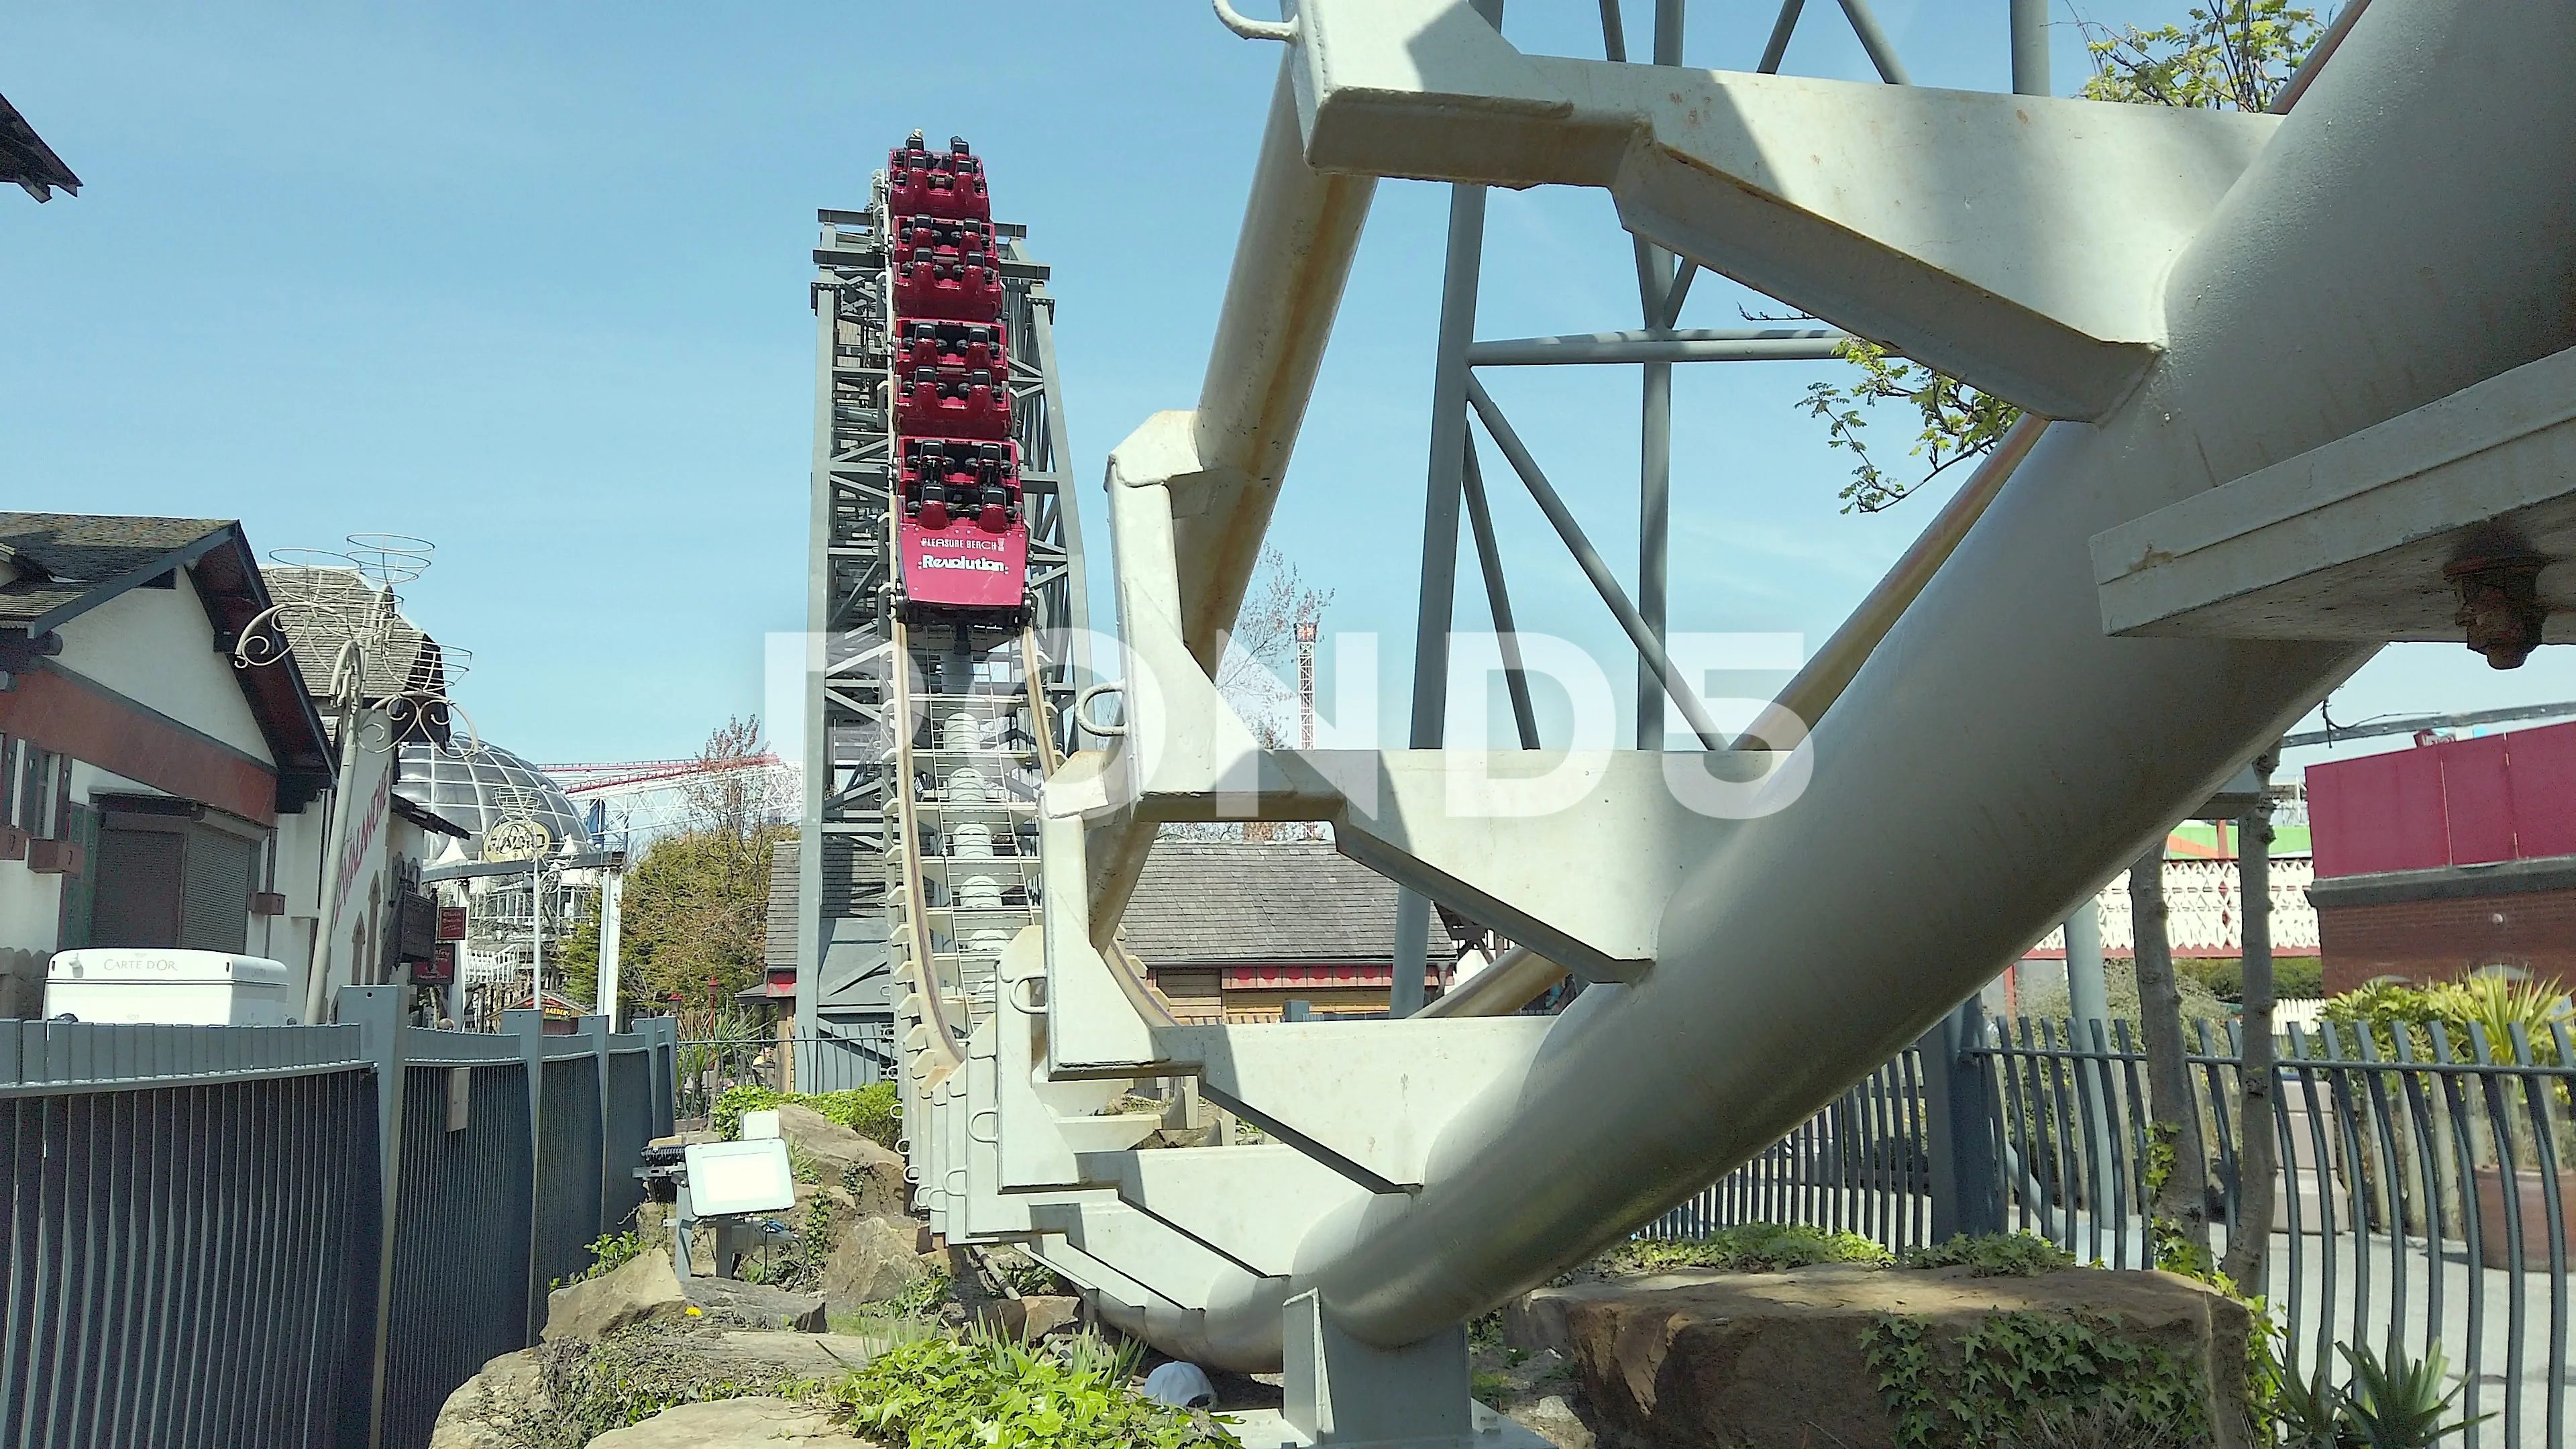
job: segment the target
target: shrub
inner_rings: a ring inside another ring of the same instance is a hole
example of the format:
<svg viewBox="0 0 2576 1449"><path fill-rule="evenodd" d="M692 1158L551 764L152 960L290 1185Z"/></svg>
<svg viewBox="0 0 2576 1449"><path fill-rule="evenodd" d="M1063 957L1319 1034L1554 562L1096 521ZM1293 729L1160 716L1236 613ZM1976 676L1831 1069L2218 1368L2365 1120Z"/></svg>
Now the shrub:
<svg viewBox="0 0 2576 1449"><path fill-rule="evenodd" d="M1725 1227L1703 1238L1670 1240L1631 1240L1612 1249L1600 1259L1600 1271L1613 1276L1694 1268L1749 1272L1773 1272L1825 1263L1854 1263L1884 1267L1893 1260L1887 1249L1867 1237L1792 1224L1751 1223Z"/></svg>
<svg viewBox="0 0 2576 1449"><path fill-rule="evenodd" d="M1931 1449L1935 1446L2068 1443L2076 1426L2099 1436L2095 1442L2128 1446L2207 1443L2206 1386L2194 1364L2170 1350L2118 1334L2107 1319L2025 1311L1996 1311L1958 1340L1955 1356L1936 1351L1922 1319L1888 1315L1862 1335L1866 1358L1896 1425L1895 1442L1906 1449Z"/></svg>
<svg viewBox="0 0 2576 1449"><path fill-rule="evenodd" d="M550 1288L558 1288L607 1275L641 1255L648 1245L641 1233L627 1232L602 1236L587 1245L592 1261L588 1267L569 1278L557 1278L550 1283Z"/></svg>
<svg viewBox="0 0 2576 1449"><path fill-rule="evenodd" d="M785 1104L802 1105L891 1149L901 1135L901 1106L894 1083L879 1083L867 1087L823 1094L783 1093L759 1084L740 1084L724 1090L710 1112L710 1127L725 1139L738 1137L741 1117L746 1111L769 1110Z"/></svg>
<svg viewBox="0 0 2576 1449"><path fill-rule="evenodd" d="M1127 1383L1134 1355L1093 1351L1062 1353L979 1334L964 1340L930 1339L895 1346L826 1390L837 1417L861 1434L909 1449L980 1449L995 1444L1021 1449L1095 1449L1110 1445L1152 1449L1190 1449L1194 1446L1239 1445L1222 1417L1160 1405L1142 1396Z"/></svg>
<svg viewBox="0 0 2576 1449"><path fill-rule="evenodd" d="M1966 1265L1972 1277L2031 1276L2076 1265L2074 1255L2041 1237L2024 1231L1973 1236L1959 1234L1943 1243L1912 1248L1899 1255L1896 1266L1903 1269L1918 1270Z"/></svg>
<svg viewBox="0 0 2576 1449"><path fill-rule="evenodd" d="M2556 986L2513 982L2492 976L2422 987L2393 983L2376 983L2329 999L2321 1010L2322 1019L2344 1029L2345 1050L2352 1050L2351 1032L2368 1031L2379 1054L2393 1057L2398 1033L2403 1032L2415 1057L2429 1060L2433 1054L2432 1024L2442 1023L2454 1058L2466 1060L2474 1055L2470 1026L2483 1027L2491 1059L2501 1062L2512 1060L2511 1029L2518 1024L2526 1031L2535 1062L2555 1065L2558 1056L2553 1026L2576 1023L2567 1000Z"/></svg>
<svg viewBox="0 0 2576 1449"><path fill-rule="evenodd" d="M640 1422L654 1414L683 1403L765 1395L795 1396L814 1387L781 1371L756 1372L744 1377L713 1374L688 1349L685 1330L656 1325L620 1330L599 1341L563 1340L538 1345L538 1392L526 1408L495 1414L495 1427L509 1449L579 1449L600 1434Z"/></svg>
<svg viewBox="0 0 2576 1449"><path fill-rule="evenodd" d="M2177 982L2181 999L2181 1015L2187 1020L2224 1022L2234 1013L2202 979L2185 969L2185 961L2176 961ZM2106 962L2105 975L2108 1016L2134 1022L2141 1019L2134 963L2127 961ZM2018 1015L2035 1020L2064 1020L2071 1015L2071 997L2063 982L2027 988L2019 993Z"/></svg>

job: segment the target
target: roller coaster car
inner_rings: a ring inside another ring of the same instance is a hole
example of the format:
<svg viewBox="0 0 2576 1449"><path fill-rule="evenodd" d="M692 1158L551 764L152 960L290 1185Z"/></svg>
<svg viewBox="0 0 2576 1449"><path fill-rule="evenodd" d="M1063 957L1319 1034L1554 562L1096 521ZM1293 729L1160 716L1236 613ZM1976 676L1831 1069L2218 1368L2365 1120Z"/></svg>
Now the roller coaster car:
<svg viewBox="0 0 2576 1449"><path fill-rule="evenodd" d="M990 206L981 162L970 153L962 139L953 139L947 152L930 151L915 143L890 151L887 174L889 214L898 216L924 215L947 218L990 220Z"/></svg>
<svg viewBox="0 0 2576 1449"><path fill-rule="evenodd" d="M988 439L1003 439L1011 435L1012 411L1007 385L998 385L992 372L981 370L946 371L924 367L903 376L898 384L896 412L899 431L904 435Z"/></svg>
<svg viewBox="0 0 2576 1449"><path fill-rule="evenodd" d="M902 512L896 526L901 588L899 606L909 622L944 620L1014 625L1026 621L1027 529L1023 512L1016 443L975 439L904 437L898 475Z"/></svg>
<svg viewBox="0 0 2576 1449"><path fill-rule="evenodd" d="M944 262L979 259L988 264L999 254L990 222L946 219L928 216L904 216L893 222L892 260L899 269L917 260Z"/></svg>
<svg viewBox="0 0 2576 1449"><path fill-rule="evenodd" d="M1008 375L1008 345L1006 327L1001 323L968 323L906 318L898 323L895 362L896 375L910 379L926 368L941 373L989 372L999 379ZM937 430L926 430L916 435L930 436Z"/></svg>
<svg viewBox="0 0 2576 1449"><path fill-rule="evenodd" d="M981 255L950 261L917 260L893 270L896 312L901 316L988 323L1001 315L1004 292L1000 271Z"/></svg>

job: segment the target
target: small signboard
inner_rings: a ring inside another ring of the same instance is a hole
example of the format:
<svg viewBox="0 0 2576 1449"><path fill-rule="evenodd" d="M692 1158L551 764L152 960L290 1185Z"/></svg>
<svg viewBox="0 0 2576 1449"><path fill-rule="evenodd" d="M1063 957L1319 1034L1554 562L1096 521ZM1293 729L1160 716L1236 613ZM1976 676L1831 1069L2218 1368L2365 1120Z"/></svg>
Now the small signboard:
<svg viewBox="0 0 2576 1449"><path fill-rule="evenodd" d="M532 860L546 854L554 844L552 832L542 823L528 819L515 819L494 824L486 833L482 856L486 863Z"/></svg>
<svg viewBox="0 0 2576 1449"><path fill-rule="evenodd" d="M438 909L436 939L443 942L463 941L467 935L467 908L460 906L443 906Z"/></svg>
<svg viewBox="0 0 2576 1449"><path fill-rule="evenodd" d="M412 964L412 982L417 985L444 985L454 982L456 943L449 941L440 941L435 943L430 959Z"/></svg>

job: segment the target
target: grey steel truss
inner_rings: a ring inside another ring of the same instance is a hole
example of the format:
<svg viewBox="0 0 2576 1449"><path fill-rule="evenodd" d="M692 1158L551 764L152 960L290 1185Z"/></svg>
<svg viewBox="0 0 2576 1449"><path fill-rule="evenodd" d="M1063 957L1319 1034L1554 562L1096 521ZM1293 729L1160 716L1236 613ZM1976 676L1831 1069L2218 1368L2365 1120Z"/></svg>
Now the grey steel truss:
<svg viewBox="0 0 2576 1449"><path fill-rule="evenodd" d="M893 443L890 275L875 210L823 210L810 298L817 319L804 728L804 802L798 861L796 1034L811 1039L837 1019L881 1034L893 1016L885 853L894 842L892 736L887 726L897 657L884 616L893 581L887 544ZM1080 523L1070 492L1070 451L1052 330L1054 299L1046 290L1049 268L1028 258L1022 226L999 223L1011 359L1009 380L1029 523L1029 575L1039 638L1055 642L1040 682L1050 695L1069 698L1082 665L1088 617Z"/></svg>

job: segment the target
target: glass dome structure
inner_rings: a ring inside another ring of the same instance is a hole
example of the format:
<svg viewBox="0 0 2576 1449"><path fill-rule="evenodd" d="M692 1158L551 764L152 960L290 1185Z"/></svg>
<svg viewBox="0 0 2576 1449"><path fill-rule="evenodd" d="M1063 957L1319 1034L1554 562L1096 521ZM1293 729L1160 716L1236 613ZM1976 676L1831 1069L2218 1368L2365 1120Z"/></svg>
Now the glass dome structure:
<svg viewBox="0 0 2576 1449"><path fill-rule="evenodd" d="M527 817L544 826L557 842L569 842L576 851L591 846L583 813L552 779L512 752L487 744L471 755L459 756L423 743L403 744L394 792L471 832L467 852L480 853L488 828L510 818Z"/></svg>

